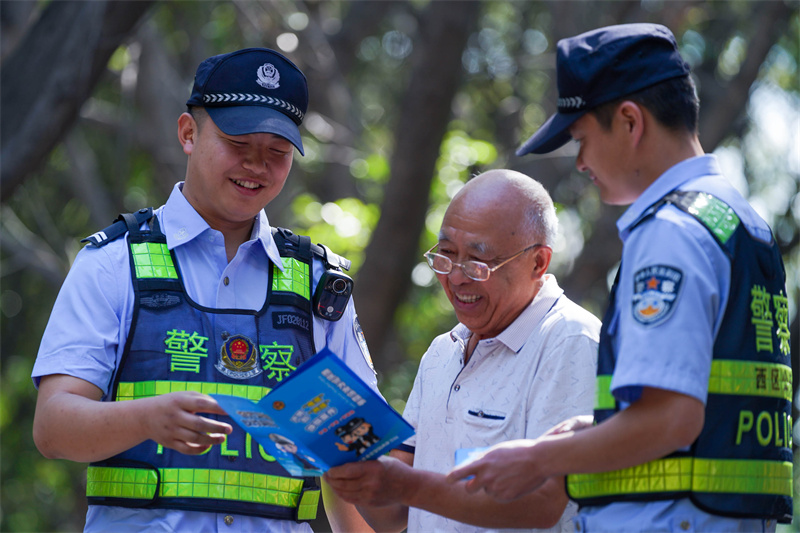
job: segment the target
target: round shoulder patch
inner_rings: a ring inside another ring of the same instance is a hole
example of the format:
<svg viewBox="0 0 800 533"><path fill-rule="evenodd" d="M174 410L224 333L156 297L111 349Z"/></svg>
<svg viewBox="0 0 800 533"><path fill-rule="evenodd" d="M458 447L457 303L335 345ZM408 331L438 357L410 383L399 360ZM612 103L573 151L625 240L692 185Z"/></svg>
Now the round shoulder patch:
<svg viewBox="0 0 800 533"><path fill-rule="evenodd" d="M655 325L664 321L669 317L675 306L681 289L683 275L680 270L666 265L652 265L637 271L634 276L634 287L632 299L632 310L634 319L644 325Z"/></svg>

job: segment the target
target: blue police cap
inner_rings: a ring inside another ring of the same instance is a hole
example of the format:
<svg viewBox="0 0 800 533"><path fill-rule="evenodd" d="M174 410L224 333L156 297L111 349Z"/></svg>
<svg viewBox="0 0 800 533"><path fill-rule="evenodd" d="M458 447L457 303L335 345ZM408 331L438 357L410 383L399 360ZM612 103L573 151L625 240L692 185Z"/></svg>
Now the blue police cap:
<svg viewBox="0 0 800 533"><path fill-rule="evenodd" d="M264 48L249 48L208 58L201 63L196 72L192 93L186 105L204 107L217 127L228 135L242 135L254 133L271 133L286 138L304 155L303 147L299 129L308 107L308 90L305 76L289 59L277 52Z"/></svg>
<svg viewBox="0 0 800 533"><path fill-rule="evenodd" d="M688 75L691 70L679 53L676 41L670 30L659 24L637 23L603 27L557 42L557 61L558 111L547 120L515 153L519 156L530 153L544 154L555 150L570 140L568 129L576 121L593 108L667 80Z"/></svg>

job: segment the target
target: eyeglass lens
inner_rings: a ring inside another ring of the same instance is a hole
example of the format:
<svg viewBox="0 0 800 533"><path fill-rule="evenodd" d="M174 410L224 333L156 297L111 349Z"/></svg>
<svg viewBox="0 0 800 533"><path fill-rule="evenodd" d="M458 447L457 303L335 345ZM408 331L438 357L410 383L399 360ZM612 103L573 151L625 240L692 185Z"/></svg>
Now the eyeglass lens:
<svg viewBox="0 0 800 533"><path fill-rule="evenodd" d="M472 261L467 261L462 264L458 264L462 269L465 275L476 280L484 280L488 278L489 270L487 265ZM434 271L440 274L449 274L452 270L454 264L448 257L434 253L429 253L427 256L429 264Z"/></svg>

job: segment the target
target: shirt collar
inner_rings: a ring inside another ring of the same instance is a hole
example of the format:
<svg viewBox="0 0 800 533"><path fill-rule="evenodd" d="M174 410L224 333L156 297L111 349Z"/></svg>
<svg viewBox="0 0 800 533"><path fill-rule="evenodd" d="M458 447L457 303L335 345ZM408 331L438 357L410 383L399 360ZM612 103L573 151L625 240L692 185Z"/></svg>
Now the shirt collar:
<svg viewBox="0 0 800 533"><path fill-rule="evenodd" d="M722 174L716 156L711 153L687 159L673 166L656 179L624 213L617 221L617 228L620 235L624 238L631 226L639 220L649 207L657 202L666 195L689 181L701 176L716 174Z"/></svg>
<svg viewBox="0 0 800 533"><path fill-rule="evenodd" d="M179 182L174 187L161 213L161 222L167 241L167 245L170 250L193 240L205 232L211 230L209 225L187 200L182 192L183 182ZM273 238L267 215L263 209L256 216L251 236L251 241L255 241L254 245L261 246L270 260L282 270L284 269L277 246Z"/></svg>
<svg viewBox="0 0 800 533"><path fill-rule="evenodd" d="M515 353L519 353L532 332L563 293L554 275L546 274L543 278L544 283L532 301L509 326L493 339L483 339L481 343L493 340L500 341ZM464 325L459 323L451 332L451 339L455 342L465 342L473 333Z"/></svg>

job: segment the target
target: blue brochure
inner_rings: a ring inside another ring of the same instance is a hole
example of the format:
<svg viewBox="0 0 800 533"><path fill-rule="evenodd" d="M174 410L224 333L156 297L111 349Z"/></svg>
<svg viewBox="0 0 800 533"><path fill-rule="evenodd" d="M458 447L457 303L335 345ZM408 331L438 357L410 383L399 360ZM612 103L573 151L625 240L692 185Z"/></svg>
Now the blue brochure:
<svg viewBox="0 0 800 533"><path fill-rule="evenodd" d="M332 467L349 462L375 459L399 445L414 433L413 428L387 403L342 362L338 356L326 348L301 365L292 373L258 402L235 396L212 394L215 399L234 421L246 431L293 476L318 476Z"/></svg>

